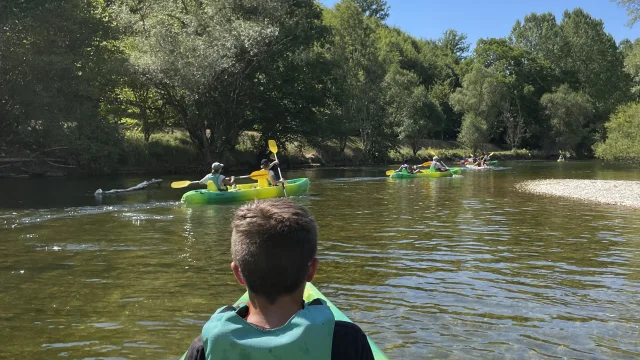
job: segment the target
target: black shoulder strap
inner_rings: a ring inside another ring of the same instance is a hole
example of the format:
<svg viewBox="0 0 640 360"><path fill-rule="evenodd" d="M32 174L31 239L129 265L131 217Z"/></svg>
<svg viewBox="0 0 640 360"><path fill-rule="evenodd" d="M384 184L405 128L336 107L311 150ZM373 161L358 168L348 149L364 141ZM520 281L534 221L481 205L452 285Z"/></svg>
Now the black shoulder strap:
<svg viewBox="0 0 640 360"><path fill-rule="evenodd" d="M310 302L309 301L309 305L324 305L323 301L319 298L317 298L315 299Z"/></svg>
<svg viewBox="0 0 640 360"><path fill-rule="evenodd" d="M231 306L227 306L222 309L221 309L219 313L234 312L237 310L235 307Z"/></svg>

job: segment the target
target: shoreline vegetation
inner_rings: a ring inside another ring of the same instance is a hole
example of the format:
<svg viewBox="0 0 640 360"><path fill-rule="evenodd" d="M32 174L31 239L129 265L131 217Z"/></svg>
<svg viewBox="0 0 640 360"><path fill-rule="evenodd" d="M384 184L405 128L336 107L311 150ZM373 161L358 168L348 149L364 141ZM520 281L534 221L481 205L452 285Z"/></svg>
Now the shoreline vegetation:
<svg viewBox="0 0 640 360"><path fill-rule="evenodd" d="M418 38L386 23L392 9L385 0L341 0L328 8L316 0L206 0L190 2L113 0L79 0L57 1L33 0L1 7L0 55L0 176L54 176L143 172L164 174L206 171L215 160L227 164L227 170L253 169L267 154L266 141L273 138L283 150L283 167L371 165L425 160L436 154L447 161L482 152L494 152L494 159L550 159L562 153L575 158L600 158L606 161L640 162L640 39L616 41L605 29L604 22L580 8L567 9L559 19L551 12L523 14L503 37L479 39L473 48L466 35L450 28L434 39ZM618 0L617 4L627 7L633 24L640 16L636 0Z"/></svg>
<svg viewBox="0 0 640 360"><path fill-rule="evenodd" d="M516 186L519 190L540 195L561 197L606 205L622 206L640 209L640 181L604 180L587 180L565 179L549 179L545 180L534 180L521 183Z"/></svg>
<svg viewBox="0 0 640 360"><path fill-rule="evenodd" d="M337 141L331 141L315 146L297 143L286 147L280 157L283 169L291 170L309 168L370 166L388 164L399 164L406 159L413 163L420 163L431 159L435 153L444 161L451 161L470 156L470 150L461 148L459 143L451 141L428 140L424 142L425 146L414 155L409 146L401 146L390 151L383 162L369 162L365 156L362 144L357 137L352 137L348 141L342 153ZM160 175L183 174L209 171L209 166L189 144L188 138L185 133L175 130L173 134L168 133L154 134L146 144L140 134L127 134L124 151L121 155L120 165L111 173L118 174L156 174ZM34 154L24 153L9 157L0 157L0 177L81 176L90 174L71 165L65 160L52 158L51 153L62 153L68 150L64 148ZM261 159L267 156L266 152L251 148L251 138L259 138L258 133L242 134L243 140L236 150L225 155L221 161L229 171L256 170ZM540 151L516 150L502 150L490 144L486 144L487 151L493 152L492 160L555 160L558 154L546 154Z"/></svg>

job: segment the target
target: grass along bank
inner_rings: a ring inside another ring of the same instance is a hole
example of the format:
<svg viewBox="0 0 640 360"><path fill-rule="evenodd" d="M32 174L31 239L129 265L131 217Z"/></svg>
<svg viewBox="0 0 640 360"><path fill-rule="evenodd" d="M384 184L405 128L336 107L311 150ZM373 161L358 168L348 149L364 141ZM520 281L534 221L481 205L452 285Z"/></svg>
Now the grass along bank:
<svg viewBox="0 0 640 360"><path fill-rule="evenodd" d="M365 158L363 146L358 137L351 137L347 142L343 153L338 142L333 140L313 145L303 142L293 142L282 148L278 155L284 169L291 169L308 167L361 166L381 164L397 164L406 159L415 164L432 158L435 153L445 162L469 156L470 151L453 141L427 140L423 148L414 155L409 146L401 146L388 152L385 162L371 163ZM186 132L177 130L154 133L146 143L141 132L130 130L123 132L121 148L118 152L117 163L112 173L147 173L156 175L202 172L208 171L210 166L192 144ZM46 153L46 158L38 159L45 154L25 154L0 156L0 177L86 175L87 171L78 166L67 166L70 162L60 162L61 166L57 166L50 158L65 157ZM225 154L219 161L224 163L229 171L255 170L259 161L267 155L267 147L259 142L260 134L255 132L246 132L241 135L236 149ZM558 155L526 150L504 151L494 145L486 144L485 152L493 152L492 160L503 160L555 159Z"/></svg>

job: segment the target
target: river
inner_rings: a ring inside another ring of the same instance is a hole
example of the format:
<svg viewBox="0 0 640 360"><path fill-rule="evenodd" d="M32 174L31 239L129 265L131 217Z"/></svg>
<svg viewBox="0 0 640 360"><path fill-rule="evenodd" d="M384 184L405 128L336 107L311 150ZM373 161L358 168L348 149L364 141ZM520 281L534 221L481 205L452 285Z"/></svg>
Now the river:
<svg viewBox="0 0 640 360"><path fill-rule="evenodd" d="M468 172L456 178L393 180L383 178L385 168L327 169L287 172L285 177L310 177L310 195L295 199L311 209L320 228L320 271L313 283L366 332L393 359L452 358L533 358L632 359L640 356L640 211L520 193L513 187L518 182L537 178L640 179L639 170L596 162L534 162L508 162L501 170ZM94 190L128 187L151 177L129 177L97 179L0 179L0 359L30 358L111 359L175 359L182 354L216 308L233 302L244 292L230 272L230 220L237 205L186 207L178 202L183 191L169 188L170 181L183 179L165 177L163 186L132 194L93 198Z"/></svg>

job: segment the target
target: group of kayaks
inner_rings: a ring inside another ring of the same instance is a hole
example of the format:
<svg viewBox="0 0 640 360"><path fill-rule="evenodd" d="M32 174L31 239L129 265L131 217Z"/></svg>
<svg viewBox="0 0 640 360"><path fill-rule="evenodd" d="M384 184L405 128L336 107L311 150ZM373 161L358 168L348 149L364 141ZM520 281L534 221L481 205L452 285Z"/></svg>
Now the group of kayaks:
<svg viewBox="0 0 640 360"><path fill-rule="evenodd" d="M286 180L284 186L269 186L262 183L240 184L227 191L213 191L209 189L199 189L186 192L182 197L181 202L188 204L223 204L235 202L249 201L257 199L264 199L291 196L302 196L308 191L310 183L308 178L298 178L296 179ZM450 177L461 174L461 168L450 168L445 171L424 171L417 173L408 172L405 168L388 176L394 179L423 178L433 178ZM497 161L486 162L489 165L496 165ZM466 168L478 168L468 164Z"/></svg>

